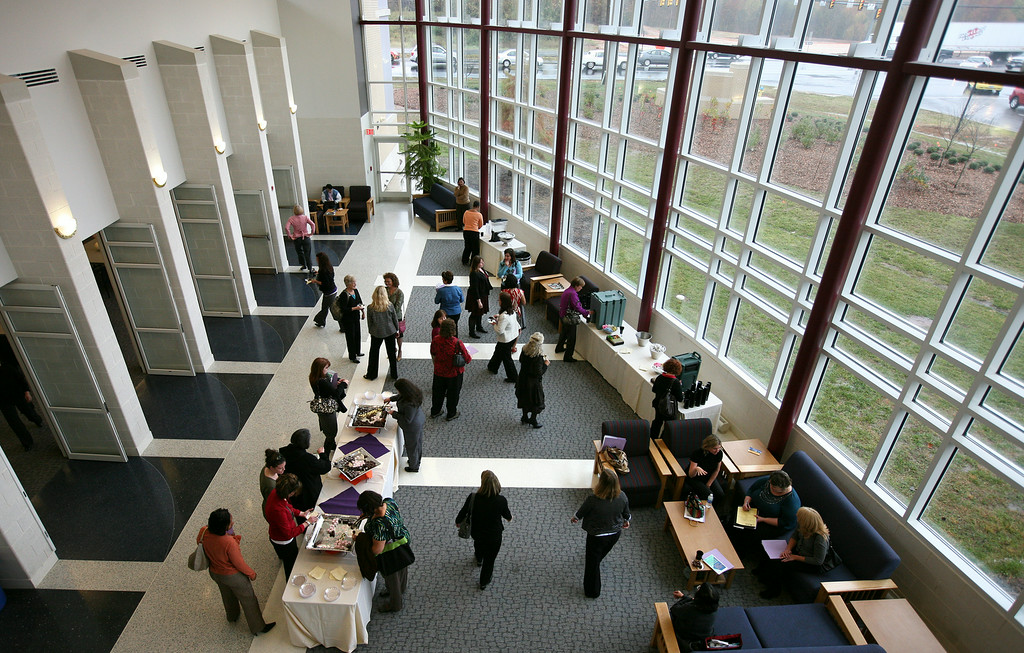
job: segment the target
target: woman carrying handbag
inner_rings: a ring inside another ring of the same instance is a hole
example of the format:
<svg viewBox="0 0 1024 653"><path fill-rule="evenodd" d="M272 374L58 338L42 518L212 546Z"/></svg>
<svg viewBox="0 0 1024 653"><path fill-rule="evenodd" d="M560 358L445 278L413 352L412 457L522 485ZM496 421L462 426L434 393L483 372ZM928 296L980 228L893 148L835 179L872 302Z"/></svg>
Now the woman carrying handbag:
<svg viewBox="0 0 1024 653"><path fill-rule="evenodd" d="M501 486L495 474L488 469L481 473L481 484L479 489L468 496L456 519L456 525L460 527L460 535L463 524L469 521L470 534L474 542L474 553L477 565L481 567L479 586L481 590L485 590L492 578L494 563L501 546L504 527L502 518L511 523L512 518L507 501L501 494Z"/></svg>
<svg viewBox="0 0 1024 653"><path fill-rule="evenodd" d="M336 438L338 431L337 412L348 412L343 403L348 385L348 381L329 369L330 361L322 357L318 357L312 362L309 377L309 382L314 394L314 399L310 403L310 410L318 415L319 426L325 437L324 447L325 451L332 451L336 445Z"/></svg>
<svg viewBox="0 0 1024 653"><path fill-rule="evenodd" d="M367 522L363 530L372 538L371 550L376 557L378 569L384 579L386 588L390 596L390 603L381 608L381 612L397 612L403 608L403 596L407 588L408 574L408 567L415 559L409 544L409 534L396 502L391 498L384 499L379 493L372 491L363 491L357 501L357 507Z"/></svg>

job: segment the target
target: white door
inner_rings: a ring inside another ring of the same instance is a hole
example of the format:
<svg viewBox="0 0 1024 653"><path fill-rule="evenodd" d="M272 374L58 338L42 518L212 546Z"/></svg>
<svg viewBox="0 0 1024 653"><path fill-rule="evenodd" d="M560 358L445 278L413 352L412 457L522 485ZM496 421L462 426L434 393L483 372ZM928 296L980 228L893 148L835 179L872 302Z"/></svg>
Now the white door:
<svg viewBox="0 0 1024 653"><path fill-rule="evenodd" d="M268 219L262 189L253 191L234 191L234 195L248 267L251 272L266 273L275 273L276 269Z"/></svg>
<svg viewBox="0 0 1024 653"><path fill-rule="evenodd" d="M126 310L131 328L146 372L173 375L195 375L187 348L185 338L152 226L148 224L127 224L119 222L104 229L101 236L123 305Z"/></svg>
<svg viewBox="0 0 1024 653"><path fill-rule="evenodd" d="M65 455L73 459L125 462L127 459L105 401L58 286L20 284L15 282L0 289L0 311L20 362L33 387L37 406L50 424Z"/></svg>
<svg viewBox="0 0 1024 653"><path fill-rule="evenodd" d="M202 315L241 317L242 311L217 201L215 187L206 185L181 185L170 192L190 268L200 302Z"/></svg>
<svg viewBox="0 0 1024 653"><path fill-rule="evenodd" d="M393 199L408 201L411 193L405 171L405 140L399 137L377 137L374 141L374 146L376 177L376 196L382 199Z"/></svg>

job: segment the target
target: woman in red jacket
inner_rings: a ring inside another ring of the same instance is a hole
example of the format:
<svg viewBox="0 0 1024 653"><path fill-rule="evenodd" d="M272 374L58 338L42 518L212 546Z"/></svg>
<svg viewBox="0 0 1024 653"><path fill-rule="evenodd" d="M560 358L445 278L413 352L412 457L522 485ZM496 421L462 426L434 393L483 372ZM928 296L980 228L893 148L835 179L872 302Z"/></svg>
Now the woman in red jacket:
<svg viewBox="0 0 1024 653"><path fill-rule="evenodd" d="M431 418L438 418L442 413L442 409L447 399L447 411L446 420L451 421L459 417L458 406L465 366L455 366L454 359L456 353L461 353L466 364L472 359L465 346L456 336L456 323L449 317L440 324L440 335L433 338L430 349L433 361L434 373L432 391L432 403Z"/></svg>
<svg viewBox="0 0 1024 653"><path fill-rule="evenodd" d="M269 537L278 556L283 561L286 577L290 577L293 566L298 554L298 549L295 538L303 533L316 519L312 509L302 512L293 507L287 500L301 492L302 487L301 483L294 474L284 474L279 477L275 489L268 495L264 508L265 517L269 524ZM308 520L301 525L295 522L298 516L304 517Z"/></svg>

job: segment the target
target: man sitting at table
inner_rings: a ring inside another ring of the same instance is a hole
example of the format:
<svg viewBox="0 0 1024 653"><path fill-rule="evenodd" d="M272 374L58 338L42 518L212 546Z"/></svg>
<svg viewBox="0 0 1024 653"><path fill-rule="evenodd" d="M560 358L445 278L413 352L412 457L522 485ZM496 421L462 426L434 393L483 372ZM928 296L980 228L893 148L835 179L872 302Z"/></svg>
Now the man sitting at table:
<svg viewBox="0 0 1024 653"><path fill-rule="evenodd" d="M324 211L338 208L342 199L340 193L330 184L324 185L321 199L323 204Z"/></svg>

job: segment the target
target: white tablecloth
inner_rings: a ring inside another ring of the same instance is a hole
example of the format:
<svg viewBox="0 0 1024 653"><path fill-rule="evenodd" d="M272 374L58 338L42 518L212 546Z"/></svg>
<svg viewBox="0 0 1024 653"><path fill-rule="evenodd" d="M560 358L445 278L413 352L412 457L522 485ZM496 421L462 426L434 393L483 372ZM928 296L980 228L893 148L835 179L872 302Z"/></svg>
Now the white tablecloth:
<svg viewBox="0 0 1024 653"><path fill-rule="evenodd" d="M515 250L524 249L526 244L514 238L507 246L501 241L493 242L482 240L480 250L480 254L484 262L484 269L493 275L497 276L500 263L502 262L504 255L504 251L507 247ZM500 286L500 281L495 285Z"/></svg>
<svg viewBox="0 0 1024 653"><path fill-rule="evenodd" d="M643 419L654 420L652 380L660 374L651 365L656 362L664 363L669 357L663 353L652 359L648 348L639 346L635 337L636 331L626 323L620 335L625 343L614 347L607 341L605 333L589 323L577 325L577 351L614 387L618 390L625 403ZM717 429L722 407L722 401L712 393L705 405L683 410L680 403L680 419L710 418L713 429Z"/></svg>
<svg viewBox="0 0 1024 653"><path fill-rule="evenodd" d="M308 575L309 571L319 565L328 571L319 581L308 579L317 585L317 592L308 599L300 597L297 586L287 583L282 598L291 643L296 646L309 647L320 645L351 651L359 644L368 644L366 627L370 619L375 583L361 578L355 554L333 554L305 549L305 540L300 540L300 549L292 574ZM375 490L386 498L394 494L401 438L397 425L393 418L388 420L388 426L375 435L390 451L379 459L382 465L375 469L373 477L354 486L340 476L340 471L334 468L323 478L323 489L318 500L318 504L352 487L358 491ZM331 586L341 587L341 583L329 578L330 571L338 566L344 568L356 582L351 589L343 590L339 598L333 602L326 601L323 596L324 588ZM364 435L343 425L338 436L339 446ZM347 425L347 415L341 414L338 419ZM334 459L344 455L336 450Z"/></svg>

